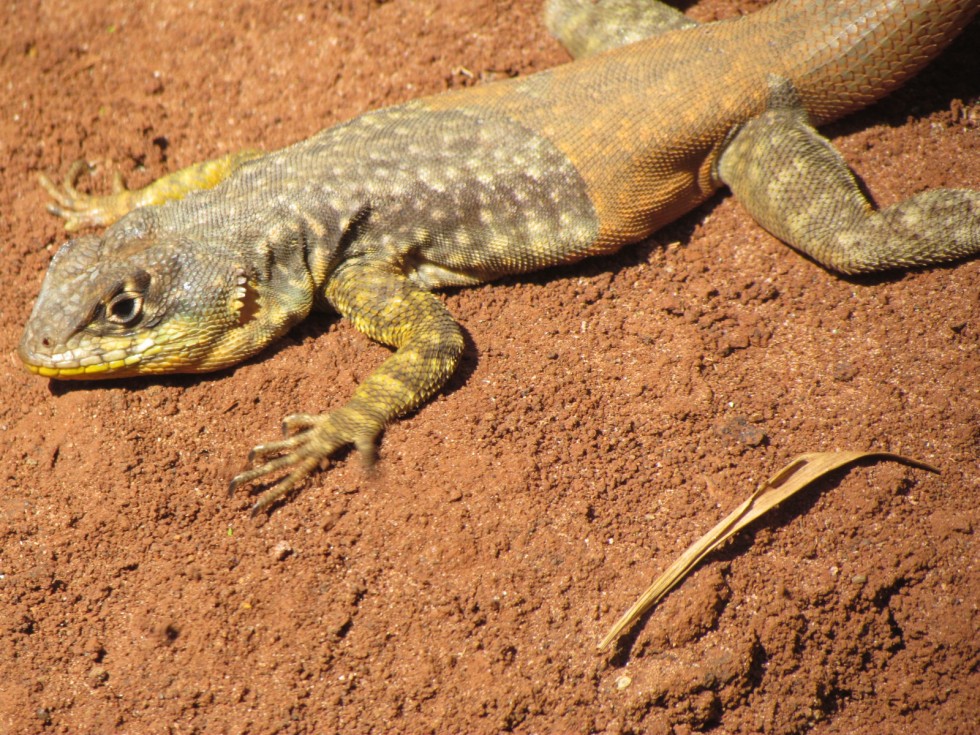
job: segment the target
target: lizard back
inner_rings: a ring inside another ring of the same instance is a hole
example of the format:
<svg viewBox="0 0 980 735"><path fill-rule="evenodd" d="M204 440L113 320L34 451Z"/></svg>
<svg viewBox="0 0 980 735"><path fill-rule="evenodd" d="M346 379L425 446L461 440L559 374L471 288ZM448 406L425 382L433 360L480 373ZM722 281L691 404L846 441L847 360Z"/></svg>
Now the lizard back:
<svg viewBox="0 0 980 735"><path fill-rule="evenodd" d="M502 115L545 137L564 153L583 178L599 220L599 236L588 254L607 252L645 237L706 199L719 186L713 171L719 153L731 131L769 106L772 78L784 78L792 84L815 125L824 124L876 101L901 85L939 53L980 8L976 0L784 0L742 18L689 28L649 39L524 78L431 97L422 101L432 110L483 108L488 115Z"/></svg>

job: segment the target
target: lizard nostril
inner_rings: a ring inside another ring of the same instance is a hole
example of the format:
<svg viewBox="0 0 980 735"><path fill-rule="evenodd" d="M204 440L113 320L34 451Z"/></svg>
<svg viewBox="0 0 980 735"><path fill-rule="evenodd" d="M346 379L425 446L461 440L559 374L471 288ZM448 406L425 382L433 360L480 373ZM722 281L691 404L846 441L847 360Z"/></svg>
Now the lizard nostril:
<svg viewBox="0 0 980 735"><path fill-rule="evenodd" d="M52 343L50 339L46 337L43 337L40 341L43 346L46 347L50 347Z"/></svg>

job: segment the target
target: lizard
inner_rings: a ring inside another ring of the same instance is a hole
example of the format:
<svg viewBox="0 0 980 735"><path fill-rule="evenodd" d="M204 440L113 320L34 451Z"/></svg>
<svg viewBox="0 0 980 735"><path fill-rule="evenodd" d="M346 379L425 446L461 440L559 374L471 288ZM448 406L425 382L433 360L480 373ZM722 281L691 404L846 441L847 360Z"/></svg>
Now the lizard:
<svg viewBox="0 0 980 735"><path fill-rule="evenodd" d="M383 427L433 396L454 372L464 347L462 330L434 290L475 284L612 252L644 239L725 186L761 226L813 261L844 274L929 265L980 254L980 190L932 189L879 211L864 194L849 167L816 128L872 103L905 82L940 52L979 11L976 0L778 0L747 16L702 24L655 0L550 0L545 20L575 60L535 74L459 89L363 114L276 152L247 151L181 169L141 189L127 190L119 180L109 195L84 194L75 187L85 164L72 166L61 188L40 177L67 229L105 225L103 234L84 234L65 243L52 259L18 349L25 366L42 377L73 379L221 370L250 357L316 310L333 309L368 337L395 349L339 408L323 414L292 414L283 419L284 438L256 445L229 488L251 487L255 513L294 490L341 448L352 446L371 462Z"/></svg>

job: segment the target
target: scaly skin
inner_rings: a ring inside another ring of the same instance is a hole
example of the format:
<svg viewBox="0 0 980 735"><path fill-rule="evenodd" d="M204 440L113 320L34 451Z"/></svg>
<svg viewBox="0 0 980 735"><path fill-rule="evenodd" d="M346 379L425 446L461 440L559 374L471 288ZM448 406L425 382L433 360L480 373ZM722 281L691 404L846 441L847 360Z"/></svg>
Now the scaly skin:
<svg viewBox="0 0 980 735"><path fill-rule="evenodd" d="M456 367L463 344L460 328L431 289L473 284L608 252L646 237L726 185L764 227L822 264L847 273L944 262L980 252L980 191L933 190L877 213L842 160L813 128L873 102L904 82L940 51L978 13L978 0L783 0L739 20L700 26L659 2L552 0L547 22L581 60L537 75L440 95L364 115L285 149L264 155L248 152L178 171L139 191L92 197L77 193L73 168L62 191L44 181L68 227L110 224L103 236L86 235L66 244L53 260L21 343L20 356L31 371L54 378L83 378L216 370L255 354L317 307L332 307L370 337L397 349L338 411L286 417L287 439L255 447L251 466L231 484L273 483L254 506L259 510L298 484L337 449L351 443L370 458L382 427L437 392Z"/></svg>

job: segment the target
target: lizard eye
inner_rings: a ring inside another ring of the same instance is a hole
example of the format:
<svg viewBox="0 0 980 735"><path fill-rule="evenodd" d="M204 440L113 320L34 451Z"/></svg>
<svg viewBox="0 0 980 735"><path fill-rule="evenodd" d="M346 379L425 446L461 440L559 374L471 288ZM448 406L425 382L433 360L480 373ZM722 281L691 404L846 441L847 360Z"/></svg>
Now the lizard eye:
<svg viewBox="0 0 980 735"><path fill-rule="evenodd" d="M130 291L123 291L112 298L106 306L106 315L109 321L122 325L127 326L136 322L142 314L143 302L143 295Z"/></svg>

